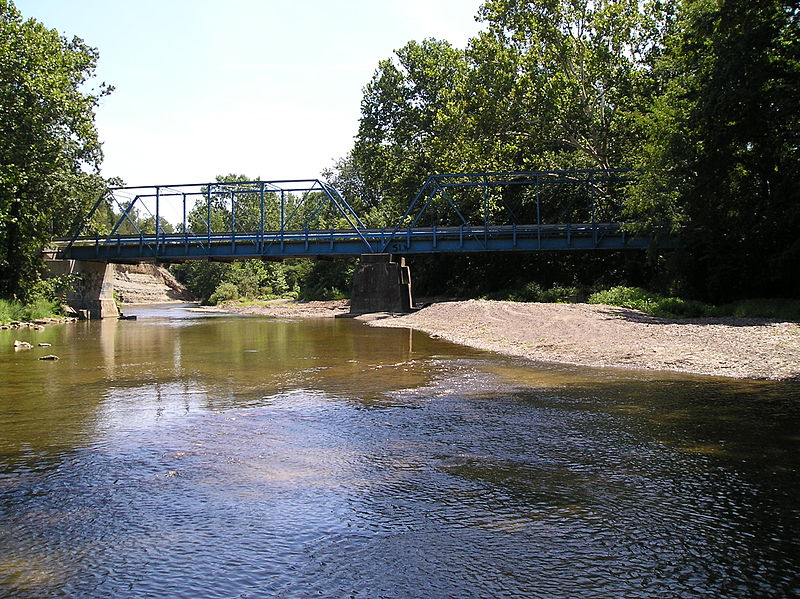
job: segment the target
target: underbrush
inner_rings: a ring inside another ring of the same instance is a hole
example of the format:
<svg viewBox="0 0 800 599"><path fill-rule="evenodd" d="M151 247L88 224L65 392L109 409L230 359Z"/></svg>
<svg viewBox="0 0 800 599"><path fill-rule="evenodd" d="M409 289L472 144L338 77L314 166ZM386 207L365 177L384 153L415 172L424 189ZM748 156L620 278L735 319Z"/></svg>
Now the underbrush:
<svg viewBox="0 0 800 599"><path fill-rule="evenodd" d="M604 304L634 309L655 316L671 318L686 318L710 316L719 316L718 309L712 305L693 300L685 300L681 298L669 297L637 287L629 287L620 286L596 292L589 296L588 303L593 304Z"/></svg>
<svg viewBox="0 0 800 599"><path fill-rule="evenodd" d="M545 288L537 282L530 282L518 289L505 289L485 295L484 299L504 301L529 302L550 303L562 303L576 301L580 299L582 292L580 288L575 286L565 286L555 285L549 288Z"/></svg>
<svg viewBox="0 0 800 599"><path fill-rule="evenodd" d="M793 321L800 321L800 299L762 298L742 300L718 306L695 300L667 296L638 287L617 286L589 294L583 287L557 285L547 288L536 282L530 282L519 288L505 289L485 295L483 299L506 301L548 303L565 303L586 301L591 304L603 304L634 309L653 316L668 318L735 317L740 318L758 318Z"/></svg>
<svg viewBox="0 0 800 599"><path fill-rule="evenodd" d="M764 298L744 300L717 306L698 301L666 296L637 287L624 287L620 286L594 293L588 297L588 303L611 305L635 309L653 316L671 318L726 317L751 318L762 318L782 320L800 321L800 300L776 298Z"/></svg>
<svg viewBox="0 0 800 599"><path fill-rule="evenodd" d="M800 300L795 299L777 298L756 298L754 299L742 300L720 306L723 315L744 318L766 318L780 320L800 321Z"/></svg>
<svg viewBox="0 0 800 599"><path fill-rule="evenodd" d="M0 323L6 323L14 321L28 321L45 318L63 316L59 302L41 299L28 304L13 300L4 300L0 299Z"/></svg>

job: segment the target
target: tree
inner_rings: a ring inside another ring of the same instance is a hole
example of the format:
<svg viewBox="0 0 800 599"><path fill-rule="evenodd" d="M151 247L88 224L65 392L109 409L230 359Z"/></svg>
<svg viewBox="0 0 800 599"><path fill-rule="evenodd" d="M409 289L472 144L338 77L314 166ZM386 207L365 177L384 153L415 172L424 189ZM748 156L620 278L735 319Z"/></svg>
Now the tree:
<svg viewBox="0 0 800 599"><path fill-rule="evenodd" d="M474 137L482 146L482 154L492 155L493 163L520 170L591 168L618 168L631 165L631 156L643 135L637 119L647 107L656 87L651 66L660 48L660 37L670 14L657 3L637 0L491 0L481 9L480 17L489 27L471 41L468 53L472 68L469 86L471 91L467 112L475 117Z"/></svg>
<svg viewBox="0 0 800 599"><path fill-rule="evenodd" d="M657 68L671 75L664 96L655 101L648 122L649 140L644 149L644 179L635 207L655 220L667 220L682 234L681 271L689 293L717 302L751 296L797 296L800 292L796 266L800 260L800 189L797 184L800 173L800 96L797 85L800 80L800 3L795 0L687 0L682 4L679 20Z"/></svg>
<svg viewBox="0 0 800 599"><path fill-rule="evenodd" d="M427 39L421 42L411 41L395 53L395 59L381 60L372 79L365 88L358 134L351 157L340 165L349 168L350 179L356 177L361 185L374 190L388 225L394 224L420 187L428 174L464 168L467 164L454 164L453 154L465 137L459 133L461 100L463 96L466 67L464 52L453 47L446 41Z"/></svg>
<svg viewBox="0 0 800 599"><path fill-rule="evenodd" d="M672 14L655 0L546 0L533 3L526 0L491 0L484 5L478 17L488 25L463 51L435 39L407 43L392 59L382 61L364 93L359 131L352 154L339 164L343 179L355 188L375 189L393 225L430 173L631 167L644 136L641 118L660 86L651 66L662 49L661 39Z"/></svg>
<svg viewBox="0 0 800 599"><path fill-rule="evenodd" d="M112 90L104 84L95 92L82 91L94 73L98 52L78 38L68 40L33 19L24 20L10 0L0 0L0 296L24 296L26 286L37 279L41 268L40 251L52 236L67 234L71 226L87 212L92 202L99 196L104 184L98 173L102 155L94 122L94 110L100 98Z"/></svg>

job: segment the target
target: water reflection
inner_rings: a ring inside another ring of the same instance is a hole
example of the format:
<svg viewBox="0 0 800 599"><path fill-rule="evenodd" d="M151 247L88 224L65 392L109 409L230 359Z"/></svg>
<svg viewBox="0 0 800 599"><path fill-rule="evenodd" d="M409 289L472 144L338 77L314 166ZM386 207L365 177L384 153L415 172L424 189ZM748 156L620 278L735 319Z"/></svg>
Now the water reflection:
<svg viewBox="0 0 800 599"><path fill-rule="evenodd" d="M0 372L10 391L0 403L0 595L11 597L573 597L791 596L799 591L798 435L800 386L617 371L543 367L460 348L405 331L371 329L346 320L292 322L242 317L206 317L165 308L142 312L138 321L83 323L41 331L62 359L55 363L37 362L35 354L6 352L6 338L0 337Z"/></svg>

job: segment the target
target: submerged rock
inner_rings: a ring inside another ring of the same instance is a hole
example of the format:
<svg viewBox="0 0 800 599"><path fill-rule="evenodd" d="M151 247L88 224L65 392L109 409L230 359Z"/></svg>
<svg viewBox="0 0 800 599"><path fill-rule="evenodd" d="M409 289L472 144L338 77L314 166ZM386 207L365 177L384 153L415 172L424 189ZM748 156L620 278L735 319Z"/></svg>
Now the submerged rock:
<svg viewBox="0 0 800 599"><path fill-rule="evenodd" d="M39 357L39 360L49 360L51 361L55 360L59 360L59 357L55 355L51 354Z"/></svg>
<svg viewBox="0 0 800 599"><path fill-rule="evenodd" d="M23 341L15 340L14 342L14 346L15 350L27 350L32 348L33 347L30 343Z"/></svg>

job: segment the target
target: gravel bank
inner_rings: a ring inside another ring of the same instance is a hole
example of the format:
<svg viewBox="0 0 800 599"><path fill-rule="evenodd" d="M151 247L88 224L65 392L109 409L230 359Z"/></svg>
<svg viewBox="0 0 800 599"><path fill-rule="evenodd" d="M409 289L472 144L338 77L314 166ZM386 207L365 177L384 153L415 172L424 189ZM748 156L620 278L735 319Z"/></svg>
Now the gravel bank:
<svg viewBox="0 0 800 599"><path fill-rule="evenodd" d="M278 299L256 304L243 305L233 302L224 304L220 306L194 308L193 311L217 312L243 314L249 314L280 318L331 318L349 313L349 302L345 300L319 301L305 301Z"/></svg>
<svg viewBox="0 0 800 599"><path fill-rule="evenodd" d="M456 343L540 361L590 366L664 370L741 378L800 381L800 324L762 320L726 318L674 320L651 317L634 310L601 305L577 304L544 304L470 300L434 304L415 313L391 318L367 319L370 326L414 328Z"/></svg>

